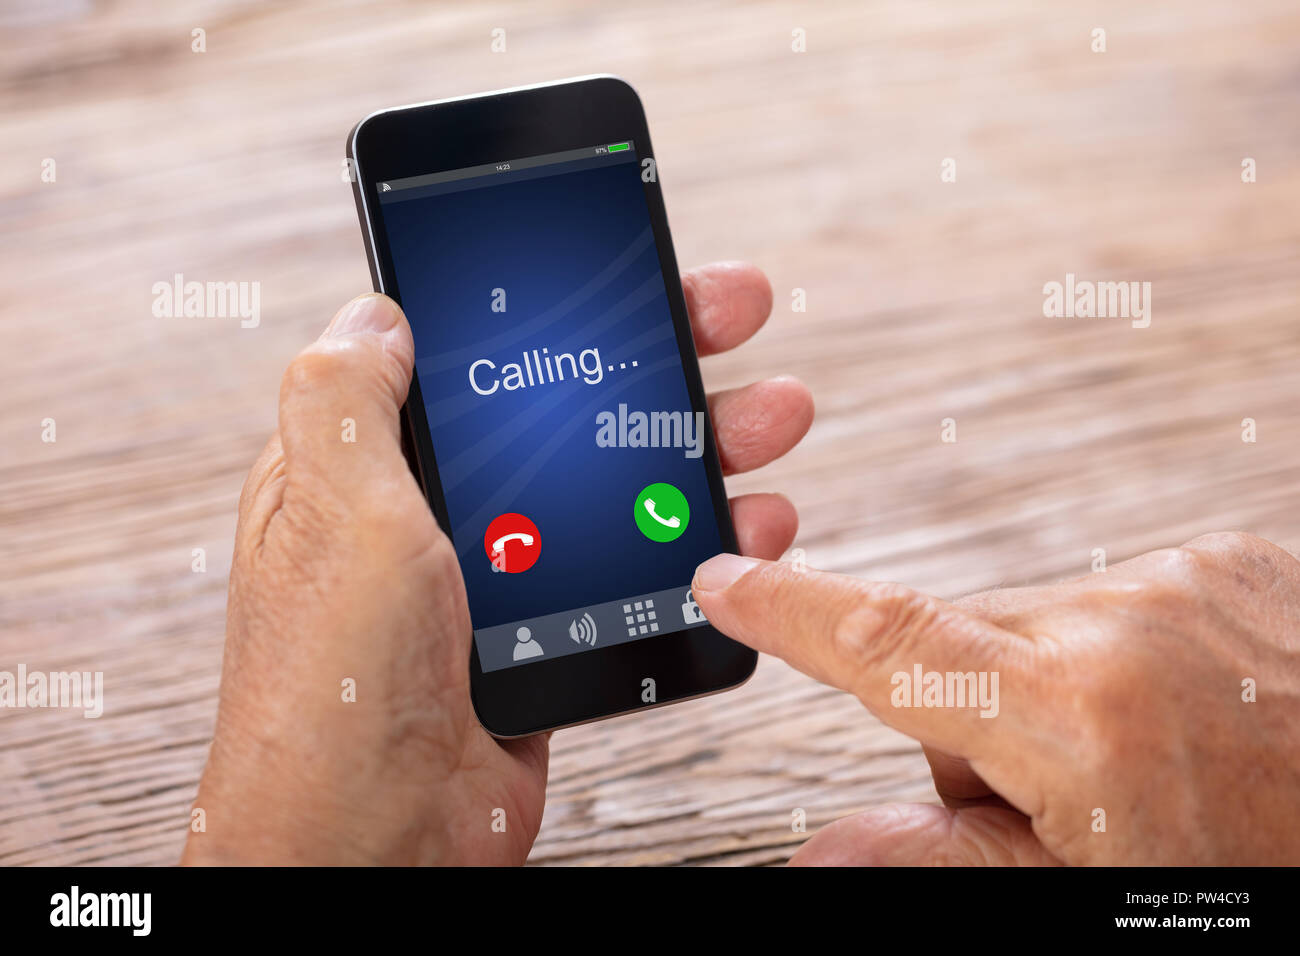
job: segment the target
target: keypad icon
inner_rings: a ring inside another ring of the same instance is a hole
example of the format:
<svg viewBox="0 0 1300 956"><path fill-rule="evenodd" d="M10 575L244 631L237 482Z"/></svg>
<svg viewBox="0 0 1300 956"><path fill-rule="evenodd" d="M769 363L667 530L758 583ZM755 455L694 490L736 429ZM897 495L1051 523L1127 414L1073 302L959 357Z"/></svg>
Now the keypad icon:
<svg viewBox="0 0 1300 956"><path fill-rule="evenodd" d="M648 599L641 601L624 604L623 609L628 636L635 637L658 632L659 628L653 600Z"/></svg>

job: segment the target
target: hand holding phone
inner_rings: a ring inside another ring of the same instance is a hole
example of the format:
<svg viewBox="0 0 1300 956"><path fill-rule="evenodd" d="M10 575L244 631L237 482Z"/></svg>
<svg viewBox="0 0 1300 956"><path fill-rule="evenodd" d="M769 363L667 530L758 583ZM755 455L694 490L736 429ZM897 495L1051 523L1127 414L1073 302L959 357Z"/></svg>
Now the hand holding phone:
<svg viewBox="0 0 1300 956"><path fill-rule="evenodd" d="M522 863L542 821L548 736L499 743L472 716L468 668L470 623L456 557L402 455L397 428L414 354L407 322L385 297L366 295L342 309L323 336L292 363L282 384L279 426L245 482L239 509L217 727L195 805L206 811L208 829L190 834L182 862L227 864ZM812 411L805 390L789 380L764 383L713 398L722 459L737 472L758 466L786 452L799 438ZM708 350L728 348L753 334L767 315L766 279L750 266L711 266L684 276L697 340ZM773 559L783 553L793 537L796 516L788 502L776 495L746 495L731 502L742 552ZM331 425L346 415L358 423L358 443L342 443ZM504 813L505 834L490 830L497 809Z"/></svg>
<svg viewBox="0 0 1300 956"><path fill-rule="evenodd" d="M189 835L183 863L272 864L522 863L540 826L545 790L548 736L497 742L473 718L469 669L471 624L457 556L408 465L399 440L399 417L412 377L416 350L406 318L385 297L366 295L348 304L290 366L281 385L279 426L246 480L239 508L217 726L195 805L204 809L210 826ZM729 472L747 471L784 454L803 436L813 414L807 390L792 380L778 379L710 397L721 465ZM723 263L683 275L682 284L701 355L740 345L762 325L772 302L767 280L753 267ZM793 538L796 520L792 506L778 495L745 495L730 502L740 550L760 557L779 558ZM504 552L547 547L536 537L502 541ZM357 442L342 442L332 421L355 420ZM492 829L500 812L504 833Z"/></svg>

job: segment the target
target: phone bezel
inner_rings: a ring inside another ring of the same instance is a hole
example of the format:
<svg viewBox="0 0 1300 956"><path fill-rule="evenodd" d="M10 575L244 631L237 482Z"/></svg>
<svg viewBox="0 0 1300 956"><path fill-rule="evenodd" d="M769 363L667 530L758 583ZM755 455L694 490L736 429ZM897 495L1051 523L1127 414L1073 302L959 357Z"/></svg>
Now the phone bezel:
<svg viewBox="0 0 1300 956"><path fill-rule="evenodd" d="M355 196L375 290L401 300L380 216L379 182L629 139L641 158L654 155L640 98L629 84L614 76L593 76L381 110L359 122L346 140ZM753 675L758 654L708 625L490 672L482 671L476 645L471 641L471 698L480 723L496 737L520 737L682 701L736 687ZM706 425L703 457L714 511L725 549L736 552L737 545L658 175L643 187L693 410L704 412ZM444 532L451 533L418 379L415 375L403 414L404 437L415 473ZM654 680L653 702L644 701L646 678Z"/></svg>

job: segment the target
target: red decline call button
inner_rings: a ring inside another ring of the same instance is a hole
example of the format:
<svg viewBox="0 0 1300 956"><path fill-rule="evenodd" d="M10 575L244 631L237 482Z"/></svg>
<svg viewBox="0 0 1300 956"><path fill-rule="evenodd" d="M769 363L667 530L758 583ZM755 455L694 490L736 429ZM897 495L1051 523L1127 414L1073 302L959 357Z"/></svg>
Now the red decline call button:
<svg viewBox="0 0 1300 956"><path fill-rule="evenodd" d="M521 573L532 567L540 556L540 535L535 524L526 516L516 513L505 513L494 519L487 528L484 538L485 551L495 570L511 573Z"/></svg>

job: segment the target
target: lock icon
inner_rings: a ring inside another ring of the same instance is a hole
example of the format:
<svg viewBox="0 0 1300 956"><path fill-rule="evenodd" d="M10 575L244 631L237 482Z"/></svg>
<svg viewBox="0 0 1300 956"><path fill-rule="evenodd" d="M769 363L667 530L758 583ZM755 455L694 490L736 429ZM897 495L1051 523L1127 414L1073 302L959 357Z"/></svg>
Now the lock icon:
<svg viewBox="0 0 1300 956"><path fill-rule="evenodd" d="M702 611L696 603L691 592L687 591L686 601L681 607L685 624L689 624L700 623L706 620Z"/></svg>

